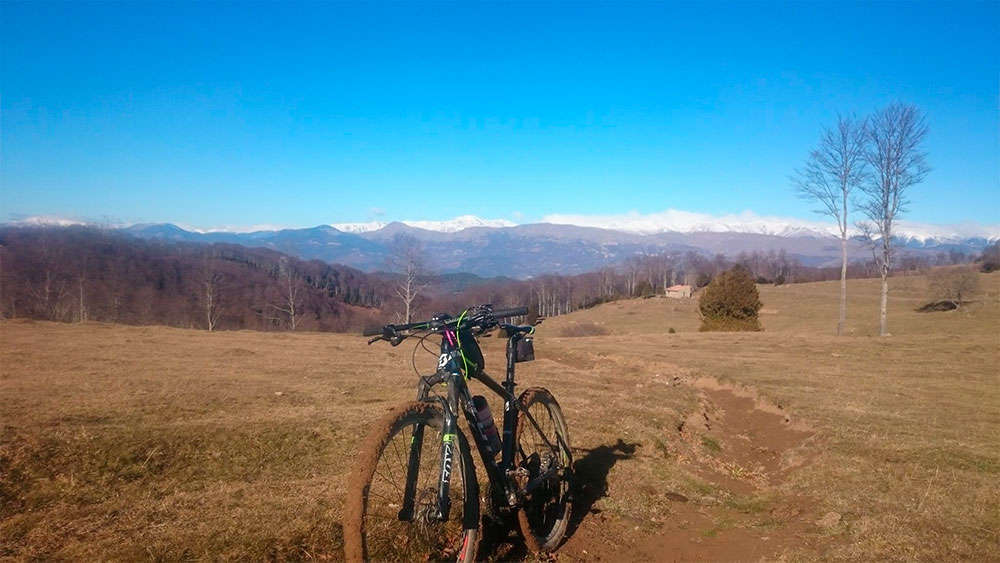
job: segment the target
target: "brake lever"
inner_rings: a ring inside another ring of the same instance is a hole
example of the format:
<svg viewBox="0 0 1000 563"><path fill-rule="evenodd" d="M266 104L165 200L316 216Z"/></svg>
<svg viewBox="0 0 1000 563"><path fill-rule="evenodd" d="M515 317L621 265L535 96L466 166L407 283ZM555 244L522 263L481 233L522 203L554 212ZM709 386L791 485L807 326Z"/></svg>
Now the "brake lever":
<svg viewBox="0 0 1000 563"><path fill-rule="evenodd" d="M387 337L382 335L372 338L368 342L368 346L378 341L382 341L383 340L389 342L393 346L398 346L407 336L395 335L391 337Z"/></svg>

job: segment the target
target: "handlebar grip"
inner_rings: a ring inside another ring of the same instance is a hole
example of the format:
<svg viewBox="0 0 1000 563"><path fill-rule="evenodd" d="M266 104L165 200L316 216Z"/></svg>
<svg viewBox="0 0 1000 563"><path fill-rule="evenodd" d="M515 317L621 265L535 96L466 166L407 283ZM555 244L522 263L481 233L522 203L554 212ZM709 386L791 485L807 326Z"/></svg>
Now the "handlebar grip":
<svg viewBox="0 0 1000 563"><path fill-rule="evenodd" d="M528 311L528 307L517 307L508 309L494 310L493 313L494 317L498 318L502 318L520 316L527 315Z"/></svg>
<svg viewBox="0 0 1000 563"><path fill-rule="evenodd" d="M362 335L366 337L371 336L381 335L383 332L383 327L368 327L363 330Z"/></svg>

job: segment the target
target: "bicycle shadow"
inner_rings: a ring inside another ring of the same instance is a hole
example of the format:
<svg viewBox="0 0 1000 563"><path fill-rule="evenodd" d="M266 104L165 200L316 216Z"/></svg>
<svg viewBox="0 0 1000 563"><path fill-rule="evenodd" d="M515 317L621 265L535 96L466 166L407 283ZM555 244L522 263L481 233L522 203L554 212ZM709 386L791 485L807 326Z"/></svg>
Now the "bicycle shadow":
<svg viewBox="0 0 1000 563"><path fill-rule="evenodd" d="M585 452L585 455L574 462L574 478L573 507L565 538L570 539L588 514L600 512L592 506L600 499L607 495L608 485L607 478L611 470L618 461L632 458L639 446L638 442L628 443L619 438L615 444L598 446L590 449L574 448L574 452Z"/></svg>

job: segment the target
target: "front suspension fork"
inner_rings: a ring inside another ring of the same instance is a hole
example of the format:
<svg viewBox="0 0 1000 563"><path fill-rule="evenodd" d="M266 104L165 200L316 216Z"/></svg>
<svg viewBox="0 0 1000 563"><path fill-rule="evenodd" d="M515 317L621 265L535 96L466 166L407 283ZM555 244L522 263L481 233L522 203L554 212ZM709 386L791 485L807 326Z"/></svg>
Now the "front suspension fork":
<svg viewBox="0 0 1000 563"><path fill-rule="evenodd" d="M452 474L454 456L458 454L457 434L453 417L450 421L446 418L445 427L442 433L440 474L437 495L437 509L434 515L436 519L443 521L448 519L451 502L449 493ZM425 425L419 424L414 430L410 447L402 506L397 516L400 521L412 521L414 514L416 491L422 448L424 437Z"/></svg>
<svg viewBox="0 0 1000 563"><path fill-rule="evenodd" d="M453 474L454 456L459 454L458 433L457 425L458 393L457 386L451 381L448 386L447 398L442 432L441 455L441 463L438 487L438 510L436 516L439 521L446 521L449 516L451 505L449 491ZM452 374L452 377L461 377L457 374Z"/></svg>
<svg viewBox="0 0 1000 563"><path fill-rule="evenodd" d="M417 424L414 429L411 440L407 469L402 507L398 514L398 519L402 521L409 521L413 519L414 502L424 435L425 424Z"/></svg>

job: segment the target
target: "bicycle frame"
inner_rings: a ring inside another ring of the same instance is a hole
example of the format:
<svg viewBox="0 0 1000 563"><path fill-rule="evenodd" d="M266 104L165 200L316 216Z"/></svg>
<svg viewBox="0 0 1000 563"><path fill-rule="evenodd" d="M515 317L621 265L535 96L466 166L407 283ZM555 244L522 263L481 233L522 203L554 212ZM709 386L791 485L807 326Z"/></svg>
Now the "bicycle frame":
<svg viewBox="0 0 1000 563"><path fill-rule="evenodd" d="M518 489L512 487L507 475L513 469L515 453L514 433L520 406L514 394L516 348L518 341L525 336L523 332L514 331L508 336L506 355L507 363L505 380L500 384L482 370L474 377L503 399L504 407L500 459L499 464L490 450L486 436L479 429L467 378L461 369L460 352L454 332L447 328L442 335L441 352L436 373L419 379L417 401L436 400L441 403L444 413L441 449L441 462L438 490L437 520L447 520L451 508L449 492L457 431L457 415L460 409L464 413L489 479L497 506L515 506L519 501ZM400 520L412 520L416 482L425 430L421 426L414 429L411 445L403 503L398 516ZM431 388L443 382L447 385L447 397L430 396ZM537 429L537 423L530 413L525 413ZM529 484L521 493L530 491L533 487ZM535 482L548 475L541 475Z"/></svg>

